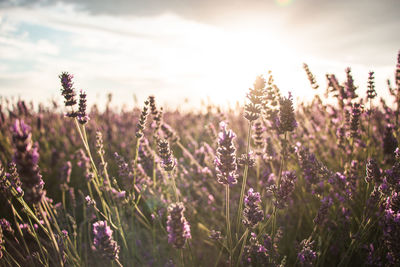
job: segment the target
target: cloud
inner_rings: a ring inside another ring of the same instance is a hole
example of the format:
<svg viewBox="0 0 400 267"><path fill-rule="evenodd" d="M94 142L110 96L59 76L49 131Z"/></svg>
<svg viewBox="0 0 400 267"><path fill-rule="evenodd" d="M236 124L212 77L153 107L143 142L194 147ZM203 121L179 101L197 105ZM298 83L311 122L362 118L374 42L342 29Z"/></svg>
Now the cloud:
<svg viewBox="0 0 400 267"><path fill-rule="evenodd" d="M345 66L354 66L355 80L366 81L368 70L385 71L381 76L377 75L377 84L383 84L388 72L392 68L400 40L395 33L398 23L392 16L393 10L365 1L363 7L353 1L292 1L291 5L284 7L277 6L274 2L249 0L246 6L240 1L208 1L153 1L147 2L125 1L94 1L78 1L82 4L69 4L59 1L55 4L45 1L19 1L13 6L0 1L0 56L2 73L0 77L0 91L6 95L21 94L28 88L35 88L35 93L29 93L32 97L40 95L58 96L58 74L63 71L69 71L75 74L77 87L88 90L89 100L93 103L99 94L104 96L109 92L116 92L120 101L131 102L134 93L141 99L152 93L175 106L186 97L199 101L209 96L217 103L242 99L256 76L272 69L275 74L275 79L283 91L294 90L296 96L306 97L313 94L300 64L306 61L317 76L321 85L325 83L324 74L328 72L343 73ZM388 16L381 15L382 9Z"/></svg>

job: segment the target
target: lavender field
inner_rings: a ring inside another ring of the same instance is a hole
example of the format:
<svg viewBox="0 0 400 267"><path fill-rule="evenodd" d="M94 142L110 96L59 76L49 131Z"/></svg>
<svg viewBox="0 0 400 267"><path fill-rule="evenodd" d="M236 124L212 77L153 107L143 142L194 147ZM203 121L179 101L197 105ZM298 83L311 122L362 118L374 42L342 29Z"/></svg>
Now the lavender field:
<svg viewBox="0 0 400 267"><path fill-rule="evenodd" d="M157 96L151 96L141 105L131 110L116 112L108 105L103 109L86 106L86 93L75 89L79 83L70 72L61 73L59 86L64 102L34 104L2 98L0 109L0 187L1 193L0 266L400 266L400 164L399 133L400 95L400 53L394 63L395 81L387 84L391 99L386 101L375 92L374 72L366 73L368 88L358 87L350 68L345 70L346 79L340 82L334 74L326 74L327 85L317 84L311 71L305 63L305 76L316 93L313 102L293 104L293 95L282 95L271 72L258 76L246 95L246 105L230 110L210 105L202 112L165 111L157 103Z"/></svg>

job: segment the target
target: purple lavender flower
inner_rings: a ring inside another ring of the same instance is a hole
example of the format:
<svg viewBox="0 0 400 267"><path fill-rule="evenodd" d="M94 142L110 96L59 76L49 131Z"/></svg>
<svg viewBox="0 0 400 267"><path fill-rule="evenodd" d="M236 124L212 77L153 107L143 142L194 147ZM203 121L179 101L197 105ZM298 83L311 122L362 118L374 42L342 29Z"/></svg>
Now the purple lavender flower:
<svg viewBox="0 0 400 267"><path fill-rule="evenodd" d="M128 163L126 163L125 159L116 152L115 151L114 156L117 162L118 168L118 175L122 183L124 189L129 190L129 191L132 190L133 180L133 172L131 168L129 167Z"/></svg>
<svg viewBox="0 0 400 267"><path fill-rule="evenodd" d="M354 103L351 110L350 127L350 136L354 138L359 138L359 128L361 112L361 108L359 103Z"/></svg>
<svg viewBox="0 0 400 267"><path fill-rule="evenodd" d="M313 251L312 246L313 248L314 241L306 240L301 241L300 245L301 249L297 256L301 266L313 266L313 262L314 262L317 256L315 251Z"/></svg>
<svg viewBox="0 0 400 267"><path fill-rule="evenodd" d="M161 129L164 134L168 140L169 140L173 143L175 143L179 141L179 138L177 134L171 127L171 126L165 123L164 122L161 126Z"/></svg>
<svg viewBox="0 0 400 267"><path fill-rule="evenodd" d="M10 162L8 165L9 173L7 173L7 179L10 183L12 188L14 188L16 193L16 197L21 197L24 195L24 191L22 189L22 183L20 179L19 175L17 171L17 167L14 162Z"/></svg>
<svg viewBox="0 0 400 267"><path fill-rule="evenodd" d="M83 125L87 123L89 120L90 119L87 113L86 112L87 106L86 102L87 102L86 98L86 94L85 92L81 90L79 97L79 106L77 118L78 118L78 122Z"/></svg>
<svg viewBox="0 0 400 267"><path fill-rule="evenodd" d="M68 161L62 166L61 171L61 183L69 184L71 175L72 169L72 165L70 161Z"/></svg>
<svg viewBox="0 0 400 267"><path fill-rule="evenodd" d="M169 206L168 209L169 214L167 220L168 243L172 244L175 248L180 249L185 245L186 240L191 238L190 226L188 222L184 216L185 207L184 207L183 203L179 202L178 203L174 203Z"/></svg>
<svg viewBox="0 0 400 267"><path fill-rule="evenodd" d="M255 148L257 152L256 153L257 155L261 155L264 147L264 136L265 128L260 121L257 121L254 125L254 133L253 137Z"/></svg>
<svg viewBox="0 0 400 267"><path fill-rule="evenodd" d="M59 77L61 82L62 87L61 92L65 99L65 106L68 107L73 107L77 102L75 97L76 97L75 89L73 87L73 81L72 83L73 76L67 72L63 72ZM68 118L69 117L77 117L78 113L77 112L72 110L72 111L67 113Z"/></svg>
<svg viewBox="0 0 400 267"><path fill-rule="evenodd" d="M310 153L308 148L300 148L298 152L298 158L300 166L304 173L304 177L308 185L312 185L318 183L320 179L319 178L320 164L313 153Z"/></svg>
<svg viewBox="0 0 400 267"><path fill-rule="evenodd" d="M247 95L248 100L249 98L250 103L246 104L245 109L245 114L244 116L247 120L252 121L257 120L261 114L263 98L264 94L264 90L266 82L264 78L262 76L258 76L255 81L253 87L255 88L249 88L249 92Z"/></svg>
<svg viewBox="0 0 400 267"><path fill-rule="evenodd" d="M277 121L277 125L279 132L279 133L292 132L297 127L297 123L295 117L293 105L293 98L291 93L289 91L289 93L288 97L281 97L280 101L279 117Z"/></svg>
<svg viewBox="0 0 400 267"><path fill-rule="evenodd" d="M1 219L0 220L0 228L2 229L3 233L7 233L11 235L15 234L14 233L14 231L11 226L10 222L3 218Z"/></svg>
<svg viewBox="0 0 400 267"><path fill-rule="evenodd" d="M136 133L136 137L139 138L143 137L143 131L145 127L146 122L148 114L148 110L149 102L147 99L144 104L145 104L141 113L139 121L137 125Z"/></svg>
<svg viewBox="0 0 400 267"><path fill-rule="evenodd" d="M118 260L120 247L118 245L113 239L112 236L113 231L111 229L107 224L107 221L98 221L93 224L93 232L94 236L93 243L93 250L97 253L104 258L111 260Z"/></svg>
<svg viewBox="0 0 400 267"><path fill-rule="evenodd" d="M10 197L16 193L17 198L18 197L22 197L23 195L23 191L21 187L21 182L18 175L15 164L12 161L9 165L9 169L10 173L6 173L0 161L0 193L4 194L7 198Z"/></svg>
<svg viewBox="0 0 400 267"><path fill-rule="evenodd" d="M357 98L357 96L356 92L357 86L354 85L354 81L352 76L351 74L351 70L350 68L346 68L345 70L347 79L345 83L345 89L346 95L348 99L352 99Z"/></svg>
<svg viewBox="0 0 400 267"><path fill-rule="evenodd" d="M212 230L211 229L209 236L210 239L217 241L222 240L222 236L220 231Z"/></svg>
<svg viewBox="0 0 400 267"><path fill-rule="evenodd" d="M377 95L375 88L374 76L374 72L370 70L368 80L367 98L368 99L374 99Z"/></svg>
<svg viewBox="0 0 400 267"><path fill-rule="evenodd" d="M247 154L249 155L243 154L237 159L237 164L242 166L247 165L248 165L249 168L253 168L255 166L256 162L256 161L253 155L253 151L251 151Z"/></svg>
<svg viewBox="0 0 400 267"><path fill-rule="evenodd" d="M385 131L383 139L383 153L388 156L390 157L393 156L393 152L394 152L398 145L397 139L394 137L393 132L393 125L388 124L385 129Z"/></svg>
<svg viewBox="0 0 400 267"><path fill-rule="evenodd" d="M364 247L367 251L367 255L365 263L366 266L373 266L378 267L382 266L382 263L380 257L378 256L372 243L371 243L367 246L366 244Z"/></svg>
<svg viewBox="0 0 400 267"><path fill-rule="evenodd" d="M27 202L33 204L39 204L46 193L43 189L44 185L38 164L39 156L37 144L33 144L31 137L31 128L21 120L16 119L13 129L13 141L16 149L13 160L17 166L22 184L22 188L24 192L24 197Z"/></svg>
<svg viewBox="0 0 400 267"><path fill-rule="evenodd" d="M250 234L249 245L245 245L243 259L245 266L279 266L279 260L280 256L278 250L278 244L282 236L282 232L279 228L274 238L267 234L264 235L261 243L257 240L257 236L254 232Z"/></svg>
<svg viewBox="0 0 400 267"><path fill-rule="evenodd" d="M329 210L333 203L332 198L331 198L326 197L321 200L321 204L317 214L313 221L315 225L322 226L323 226L326 221L327 221L327 217Z"/></svg>
<svg viewBox="0 0 400 267"><path fill-rule="evenodd" d="M251 228L255 227L258 223L259 222L263 220L264 216L263 210L260 207L261 200L260 195L260 193L256 192L254 192L253 188L250 188L247 195L246 195L244 199L245 207L243 211L243 224L247 227Z"/></svg>
<svg viewBox="0 0 400 267"><path fill-rule="evenodd" d="M371 158L372 159L369 159L366 165L366 175L365 180L368 184L369 183L372 181L373 181L377 184L381 182L381 171L375 159Z"/></svg>
<svg viewBox="0 0 400 267"><path fill-rule="evenodd" d="M396 265L400 265L400 243L398 242L398 238L400 234L400 193L395 192L386 199L386 204L384 214L384 225L383 229L384 235L384 241L386 246L388 250L387 258L391 264Z"/></svg>
<svg viewBox="0 0 400 267"><path fill-rule="evenodd" d="M94 174L90 171L91 166L89 157L86 156L85 152L81 149L80 149L76 152L77 164L80 168L84 169L84 174L87 182L93 179L94 178Z"/></svg>
<svg viewBox="0 0 400 267"><path fill-rule="evenodd" d="M267 190L273 193L275 198L274 200L274 204L278 209L282 209L285 208L293 192L295 187L295 183L297 178L294 171L287 171L283 172L281 180L279 185L278 186L274 185L270 186Z"/></svg>
<svg viewBox="0 0 400 267"><path fill-rule="evenodd" d="M233 140L236 136L232 131L227 129L227 126L225 122L220 122L220 128L221 130L219 134L218 146L215 161L216 171L217 173L218 183L226 185L232 185L237 183L237 178L238 176L236 172L237 168L235 152L236 150L233 143Z"/></svg>
<svg viewBox="0 0 400 267"><path fill-rule="evenodd" d="M165 171L171 171L175 168L176 164L176 159L174 158L170 149L168 141L164 139L160 139L158 142L158 148L159 154L162 160L162 164Z"/></svg>

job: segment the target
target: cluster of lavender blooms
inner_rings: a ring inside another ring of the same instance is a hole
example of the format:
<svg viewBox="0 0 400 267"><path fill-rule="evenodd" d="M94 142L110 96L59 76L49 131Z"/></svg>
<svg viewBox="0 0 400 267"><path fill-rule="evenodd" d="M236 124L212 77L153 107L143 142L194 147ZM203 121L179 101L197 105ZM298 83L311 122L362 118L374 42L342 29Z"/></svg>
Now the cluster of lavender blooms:
<svg viewBox="0 0 400 267"><path fill-rule="evenodd" d="M286 132L292 132L297 127L297 123L295 117L293 105L293 98L291 93L289 91L289 93L288 97L281 97L280 101L279 118L276 118L276 125L278 132L282 134Z"/></svg>
<svg viewBox="0 0 400 267"><path fill-rule="evenodd" d="M242 166L246 165L250 168L252 168L254 167L256 163L256 159L254 158L253 151L251 151L246 155L247 154L242 154L237 160L237 164Z"/></svg>
<svg viewBox="0 0 400 267"><path fill-rule="evenodd" d="M260 116L262 109L263 99L266 81L265 80L262 76L258 76L255 81L253 87L254 88L249 88L249 92L247 95L248 100L249 98L250 103L246 104L245 109L245 113L244 117L249 121L251 122L257 120Z"/></svg>
<svg viewBox="0 0 400 267"><path fill-rule="evenodd" d="M312 249L314 242L315 241L306 240L302 240L300 244L300 247L301 249L297 256L298 259L301 266L305 266L309 267L314 266L314 261L316 260L317 256L316 252Z"/></svg>
<svg viewBox="0 0 400 267"><path fill-rule="evenodd" d="M400 264L400 244L398 241L398 237L400 234L400 192L393 192L391 196L389 196L386 200L384 215L384 236L385 244L388 250L387 257L388 260L391 264L396 265Z"/></svg>
<svg viewBox="0 0 400 267"><path fill-rule="evenodd" d="M282 177L279 184L277 185L274 184L267 188L269 192L273 193L274 199L273 201L276 208L281 209L285 208L287 206L291 196L295 188L296 179L297 179L296 175L294 171L285 171L282 173Z"/></svg>
<svg viewBox="0 0 400 267"><path fill-rule="evenodd" d="M121 156L116 152L115 151L114 156L115 160L117 161L118 169L118 175L120 179L124 189L129 190L131 191L134 178L133 172L129 165L126 162L122 156Z"/></svg>
<svg viewBox="0 0 400 267"><path fill-rule="evenodd" d="M350 136L354 138L358 138L360 134L359 133L359 128L361 112L360 104L358 103L354 103L351 110L350 129Z"/></svg>
<svg viewBox="0 0 400 267"><path fill-rule="evenodd" d="M72 163L69 161L68 161L62 166L61 170L61 174L60 188L62 191L67 191L68 189L68 185L70 182L71 175L72 169Z"/></svg>
<svg viewBox="0 0 400 267"><path fill-rule="evenodd" d="M245 246L244 251L243 260L243 264L246 266L284 266L283 262L284 264L285 259L280 260L280 256L279 252L278 245L282 237L282 232L280 228L273 239L269 234L262 235L262 242L259 241L256 234L252 232L250 235L249 244Z"/></svg>
<svg viewBox="0 0 400 267"><path fill-rule="evenodd" d="M84 149L79 149L76 154L77 162L78 167L82 168L84 171L84 176L86 181L90 181L93 179L94 175L92 171L91 170L91 166L89 156L88 158L83 150Z"/></svg>
<svg viewBox="0 0 400 267"><path fill-rule="evenodd" d="M313 194L317 193L321 193L323 187L323 183L321 184L321 174L324 169L321 163L318 161L313 153L310 153L309 148L301 147L298 151L298 156L299 164L303 172L304 178L306 182L307 187L312 190Z"/></svg>
<svg viewBox="0 0 400 267"><path fill-rule="evenodd" d="M375 184L380 184L381 182L381 171L375 159L371 158L372 159L369 159L366 165L366 175L365 180L367 183L371 183L373 180Z"/></svg>
<svg viewBox="0 0 400 267"><path fill-rule="evenodd" d="M75 89L73 86L73 76L67 72L63 72L59 77L62 85L61 94L64 96L65 100L64 102L66 107L72 109L67 112L66 116L73 118L77 118L80 124L85 124L89 121L89 117L86 112L87 105L86 102L87 102L86 97L86 93L81 90L79 97L79 107L77 112L74 107L77 103Z"/></svg>
<svg viewBox="0 0 400 267"><path fill-rule="evenodd" d="M146 119L147 121L148 111L149 101L145 101L144 106L142 110L138 124L137 123L136 137L139 138L143 137L143 130L145 129Z"/></svg>
<svg viewBox="0 0 400 267"><path fill-rule="evenodd" d="M170 149L168 141L164 139L160 139L159 141L158 139L158 151L160 156L162 160L162 165L164 169L164 170L168 172L173 171L176 165L176 159L174 158Z"/></svg>
<svg viewBox="0 0 400 267"><path fill-rule="evenodd" d="M187 240L191 238L190 226L184 215L185 208L183 203L179 202L178 203L174 203L169 206L168 209L167 229L168 235L168 243L172 244L175 248L180 249L184 246Z"/></svg>
<svg viewBox="0 0 400 267"><path fill-rule="evenodd" d="M218 183L231 186L237 183L237 179L238 175L236 171L237 171L237 166L235 153L236 149L233 143L233 141L236 136L232 130L228 130L225 122L220 122L220 132L218 136L218 146L215 161L215 166L217 174Z"/></svg>
<svg viewBox="0 0 400 267"><path fill-rule="evenodd" d="M22 186L19 176L17 172L16 166L14 162L10 162L8 166L9 172L6 172L0 161L0 190L3 194L9 198L13 195L17 197L22 197L24 193L21 186Z"/></svg>
<svg viewBox="0 0 400 267"><path fill-rule="evenodd" d="M16 164L24 193L24 197L27 202L33 204L39 204L42 200L46 192L44 189L44 185L38 164L39 158L38 145L33 143L32 138L31 128L22 121L17 119L14 124L13 129L13 138L14 146L16 149L13 160Z"/></svg>
<svg viewBox="0 0 400 267"><path fill-rule="evenodd" d="M264 134L266 129L262 124L260 121L256 121L254 125L254 134L253 136L254 144L257 156L258 155L262 155L262 151L264 147Z"/></svg>
<svg viewBox="0 0 400 267"><path fill-rule="evenodd" d="M250 188L247 194L244 199L245 207L243 210L243 224L247 227L251 228L255 227L258 223L264 219L264 213L262 209L260 208L261 200L260 193L256 192L255 193L253 188Z"/></svg>
<svg viewBox="0 0 400 267"><path fill-rule="evenodd" d="M93 249L97 254L106 259L115 260L119 258L119 254L120 248L117 243L117 242L113 240L112 235L113 231L111 229L107 224L107 221L98 221L93 224Z"/></svg>

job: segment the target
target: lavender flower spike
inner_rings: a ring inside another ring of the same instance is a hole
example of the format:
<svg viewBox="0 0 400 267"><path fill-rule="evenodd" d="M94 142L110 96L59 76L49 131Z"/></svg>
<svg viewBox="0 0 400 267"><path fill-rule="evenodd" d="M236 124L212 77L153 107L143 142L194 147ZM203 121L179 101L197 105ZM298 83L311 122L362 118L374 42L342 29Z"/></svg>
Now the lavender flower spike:
<svg viewBox="0 0 400 267"><path fill-rule="evenodd" d="M113 240L112 235L113 232L109 226L108 226L106 221L98 221L93 224L93 232L94 236L93 245L93 250L97 252L101 256L110 260L118 260L120 248L117 243Z"/></svg>
<svg viewBox="0 0 400 267"><path fill-rule="evenodd" d="M254 192L253 188L250 188L247 195L246 195L244 199L245 207L243 211L243 218L244 216L243 224L247 227L255 227L258 223L259 222L263 220L264 216L263 210L260 207L261 200L260 195L258 192Z"/></svg>
<svg viewBox="0 0 400 267"><path fill-rule="evenodd" d="M65 106L67 107L71 107L73 108L76 104L77 103L75 90L73 87L73 81L72 83L73 76L67 72L63 72L59 77L61 82L62 87L61 92L65 99ZM72 111L66 114L69 117L77 117L78 113L76 111Z"/></svg>
<svg viewBox="0 0 400 267"><path fill-rule="evenodd" d="M301 266L314 266L313 263L315 260L317 256L316 251L315 253L312 249L314 241L310 241L305 239L305 240L302 241L300 245L301 246L301 250L298 254L298 256L297 256Z"/></svg>
<svg viewBox="0 0 400 267"><path fill-rule="evenodd" d="M218 183L226 185L232 185L237 183L237 178L238 176L236 172L237 170L237 166L235 152L236 150L233 143L233 139L237 136L231 130L227 130L227 126L225 122L221 122L220 125L221 132L219 134L218 147L217 152L217 156L215 160L216 171L217 173Z"/></svg>
<svg viewBox="0 0 400 267"><path fill-rule="evenodd" d="M158 142L158 144L159 154L162 160L162 165L165 171L171 171L175 168L176 164L176 159L174 158L170 149L168 141L164 139L160 139Z"/></svg>
<svg viewBox="0 0 400 267"><path fill-rule="evenodd" d="M177 203L171 204L168 208L169 213L167 221L168 243L172 244L175 248L179 249L183 247L187 239L191 238L190 226L183 214L185 210L183 203L179 202Z"/></svg>
<svg viewBox="0 0 400 267"><path fill-rule="evenodd" d="M22 184L22 188L25 193L24 197L27 202L33 204L38 204L43 198L45 194L44 185L38 164L39 156L37 144L33 144L31 137L32 136L30 127L21 120L16 119L13 129L13 142L16 149L13 160L17 167Z"/></svg>

